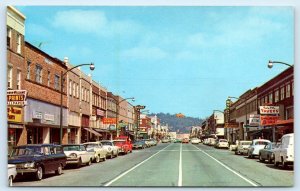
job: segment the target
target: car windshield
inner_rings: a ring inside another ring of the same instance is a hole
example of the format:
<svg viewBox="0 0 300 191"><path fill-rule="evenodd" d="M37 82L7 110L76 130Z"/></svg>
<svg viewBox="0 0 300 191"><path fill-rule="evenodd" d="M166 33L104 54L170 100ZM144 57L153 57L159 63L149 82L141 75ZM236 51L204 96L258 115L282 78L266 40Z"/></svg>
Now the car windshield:
<svg viewBox="0 0 300 191"><path fill-rule="evenodd" d="M13 149L13 150L10 156L17 156L32 155L42 155L43 153L43 151L41 147L27 147L25 148L17 148Z"/></svg>
<svg viewBox="0 0 300 191"><path fill-rule="evenodd" d="M114 143L119 144L124 144L125 142L126 141L118 140L116 141L114 141Z"/></svg>
<svg viewBox="0 0 300 191"><path fill-rule="evenodd" d="M80 151L80 146L78 145L69 145L67 146L63 146L63 150L66 151Z"/></svg>
<svg viewBox="0 0 300 191"><path fill-rule="evenodd" d="M227 142L227 140L221 140L223 139L219 140L219 142Z"/></svg>
<svg viewBox="0 0 300 191"><path fill-rule="evenodd" d="M85 145L87 149L91 149L97 146L97 144L87 144Z"/></svg>
<svg viewBox="0 0 300 191"><path fill-rule="evenodd" d="M111 146L112 144L112 143L107 141L103 141L103 143L101 140L102 145L107 145Z"/></svg>
<svg viewBox="0 0 300 191"><path fill-rule="evenodd" d="M268 145L269 143L265 141L258 141L254 144L257 145Z"/></svg>

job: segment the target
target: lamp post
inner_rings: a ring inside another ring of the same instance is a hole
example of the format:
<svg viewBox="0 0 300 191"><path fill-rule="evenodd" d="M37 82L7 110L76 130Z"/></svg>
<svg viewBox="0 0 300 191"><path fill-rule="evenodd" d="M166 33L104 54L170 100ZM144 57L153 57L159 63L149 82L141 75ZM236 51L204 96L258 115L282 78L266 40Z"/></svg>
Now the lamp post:
<svg viewBox="0 0 300 191"><path fill-rule="evenodd" d="M279 61L273 61L269 60L268 64L268 68L272 69L270 68L272 68L274 63L282 64L290 67L292 67L294 66L287 63Z"/></svg>
<svg viewBox="0 0 300 191"><path fill-rule="evenodd" d="M69 69L65 72L61 71L61 87L60 91L61 95L60 102L60 144L62 144L62 140L63 128L63 124L62 126L63 120L63 87L64 79L63 79L66 74L70 71L78 67L88 65L90 66L90 70L92 70L92 72L95 68L94 64L92 63L88 64L83 64L77 65Z"/></svg>
<svg viewBox="0 0 300 191"><path fill-rule="evenodd" d="M247 117L247 113L248 115L247 110L247 99L243 98L239 98L231 96L228 96L228 99L232 99L231 98L239 100L242 99L244 101L245 109L245 116L246 120L244 125L246 128L246 133L247 131L247 119L248 121ZM243 135L244 137L244 134Z"/></svg>
<svg viewBox="0 0 300 191"><path fill-rule="evenodd" d="M130 100L129 99L133 101L134 103L135 99L134 97L129 97L131 98L126 98L121 100L121 101L116 100L116 126L117 138L119 135L118 125L118 121L119 109L118 108L120 103L126 100Z"/></svg>

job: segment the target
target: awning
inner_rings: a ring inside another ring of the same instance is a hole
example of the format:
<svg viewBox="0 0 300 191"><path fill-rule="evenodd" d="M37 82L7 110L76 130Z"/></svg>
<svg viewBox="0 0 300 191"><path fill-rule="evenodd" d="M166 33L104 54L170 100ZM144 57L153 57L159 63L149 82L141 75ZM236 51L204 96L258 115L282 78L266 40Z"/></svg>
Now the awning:
<svg viewBox="0 0 300 191"><path fill-rule="evenodd" d="M88 128L83 128L86 130L92 133L97 136L102 137L102 135L92 129Z"/></svg>
<svg viewBox="0 0 300 191"><path fill-rule="evenodd" d="M106 129L93 128L93 130L97 131L95 132L104 133L110 133L110 131Z"/></svg>
<svg viewBox="0 0 300 191"><path fill-rule="evenodd" d="M276 126L283 125L292 125L294 123L294 119L289 119L285 120L277 120L275 124Z"/></svg>

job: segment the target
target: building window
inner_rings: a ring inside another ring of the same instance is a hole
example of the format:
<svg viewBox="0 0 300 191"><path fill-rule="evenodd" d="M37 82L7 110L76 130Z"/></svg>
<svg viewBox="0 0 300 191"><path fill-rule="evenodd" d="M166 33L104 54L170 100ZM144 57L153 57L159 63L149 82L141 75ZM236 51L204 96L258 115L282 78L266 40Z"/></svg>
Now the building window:
<svg viewBox="0 0 300 191"><path fill-rule="evenodd" d="M87 90L87 102L89 102L89 90Z"/></svg>
<svg viewBox="0 0 300 191"><path fill-rule="evenodd" d="M281 87L280 92L280 100L284 100L285 96L284 98L284 87Z"/></svg>
<svg viewBox="0 0 300 191"><path fill-rule="evenodd" d="M287 108L286 109L286 119L293 119L294 117L294 108L293 107L289 107Z"/></svg>
<svg viewBox="0 0 300 191"><path fill-rule="evenodd" d="M264 99L264 102L266 106L268 103L268 96L266 95Z"/></svg>
<svg viewBox="0 0 300 191"><path fill-rule="evenodd" d="M275 92L275 98L274 102L277 103L279 100L279 91L278 88Z"/></svg>
<svg viewBox="0 0 300 191"><path fill-rule="evenodd" d="M70 80L69 83L69 95L72 95L72 80Z"/></svg>
<svg viewBox="0 0 300 191"><path fill-rule="evenodd" d="M77 83L76 87L77 85L77 92L76 93L78 99L79 97L79 85Z"/></svg>
<svg viewBox="0 0 300 191"><path fill-rule="evenodd" d="M269 96L269 103L272 104L273 102L273 93L270 93Z"/></svg>
<svg viewBox="0 0 300 191"><path fill-rule="evenodd" d="M50 87L51 77L50 71L48 71L47 82L48 87Z"/></svg>
<svg viewBox="0 0 300 191"><path fill-rule="evenodd" d="M286 98L289 98L290 96L290 92L291 88L289 83L286 87Z"/></svg>
<svg viewBox="0 0 300 191"><path fill-rule="evenodd" d="M21 54L21 35L19 34L17 34L17 53Z"/></svg>
<svg viewBox="0 0 300 191"><path fill-rule="evenodd" d="M54 89L59 90L60 83L60 79L59 75L56 74L54 80Z"/></svg>
<svg viewBox="0 0 300 191"><path fill-rule="evenodd" d="M31 62L29 61L27 61L27 75L26 77L29 81L30 79L30 70Z"/></svg>
<svg viewBox="0 0 300 191"><path fill-rule="evenodd" d="M292 96L294 96L294 82L292 82Z"/></svg>
<svg viewBox="0 0 300 191"><path fill-rule="evenodd" d="M17 72L17 89L20 90L21 88L21 70L18 69Z"/></svg>
<svg viewBox="0 0 300 191"><path fill-rule="evenodd" d="M73 83L73 96L76 97L76 85L77 84Z"/></svg>
<svg viewBox="0 0 300 191"><path fill-rule="evenodd" d="M12 89L12 70L13 70L12 66L8 66L7 71L7 79L8 85L6 86L10 89Z"/></svg>
<svg viewBox="0 0 300 191"><path fill-rule="evenodd" d="M11 39L12 33L12 29L8 27L7 30L7 46L10 47L11 45Z"/></svg>
<svg viewBox="0 0 300 191"><path fill-rule="evenodd" d="M42 83L42 67L40 65L36 65L35 74L35 78L36 82L41 83Z"/></svg>
<svg viewBox="0 0 300 191"><path fill-rule="evenodd" d="M84 88L82 86L81 95L81 100L84 101Z"/></svg>

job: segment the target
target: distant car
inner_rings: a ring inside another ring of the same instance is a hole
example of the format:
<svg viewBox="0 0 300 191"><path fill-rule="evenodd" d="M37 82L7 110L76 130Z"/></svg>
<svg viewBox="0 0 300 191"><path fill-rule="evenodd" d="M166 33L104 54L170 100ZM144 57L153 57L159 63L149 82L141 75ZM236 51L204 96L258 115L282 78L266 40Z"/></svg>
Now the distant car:
<svg viewBox="0 0 300 191"><path fill-rule="evenodd" d="M181 143L183 141L180 139L176 139L172 142L177 143Z"/></svg>
<svg viewBox="0 0 300 191"><path fill-rule="evenodd" d="M182 141L182 143L189 143L189 138L184 138Z"/></svg>
<svg viewBox="0 0 300 191"><path fill-rule="evenodd" d="M218 139L218 140L215 145L216 148L228 148L229 146L229 144L227 140L225 139Z"/></svg>
<svg viewBox="0 0 300 191"><path fill-rule="evenodd" d="M94 153L93 161L97 163L99 163L100 161L104 161L106 160L107 152L107 151L104 147L103 149L102 143L98 142L88 142L83 144L85 145L85 146L88 152L90 152Z"/></svg>
<svg viewBox="0 0 300 191"><path fill-rule="evenodd" d="M139 141L135 141L133 144L133 149L145 149L147 146L144 140L137 140Z"/></svg>
<svg viewBox="0 0 300 191"><path fill-rule="evenodd" d="M252 142L253 141L249 141L244 140L240 141L239 140L237 147L236 152L235 150L235 154L242 155L240 154L244 155L248 154L248 150Z"/></svg>
<svg viewBox="0 0 300 191"><path fill-rule="evenodd" d="M100 141L104 149L106 149L107 153L107 157L106 155L107 159L109 157L110 159L114 157L118 157L120 148L114 144L114 142L110 140L104 140Z"/></svg>
<svg viewBox="0 0 300 191"><path fill-rule="evenodd" d="M284 169L285 168L289 165L293 165L294 163L294 133L289 133L291 134L286 134L282 136L280 146L277 148L273 150L274 156L274 166L276 166L277 167L280 163Z"/></svg>
<svg viewBox="0 0 300 191"><path fill-rule="evenodd" d="M66 164L69 165L77 165L77 167L81 167L83 165L91 165L92 161L94 157L94 153L92 152L88 152L86 148L83 144L64 144L66 145L61 145L63 146L63 150L67 157L67 161Z"/></svg>
<svg viewBox="0 0 300 191"><path fill-rule="evenodd" d="M162 138L162 143L169 143L171 141L168 139L164 138L163 140Z"/></svg>
<svg viewBox="0 0 300 191"><path fill-rule="evenodd" d="M16 169L16 165L12 164L8 164L8 174L7 172L8 176L8 186L11 187L14 179L16 177L17 173Z"/></svg>
<svg viewBox="0 0 300 191"><path fill-rule="evenodd" d="M271 164L272 163L274 159L274 155L273 150L276 148L278 148L279 144L275 143L269 143L269 144L264 147L264 148L259 151L259 159L262 163L263 162L266 160Z"/></svg>
<svg viewBox="0 0 300 191"><path fill-rule="evenodd" d="M35 175L36 180L41 180L44 174L49 173L54 171L58 175L62 174L62 171L66 164L67 157L64 153L62 148L60 145L46 144L29 144L27 145L17 146L13 148L13 150L8 160L8 164L15 164L16 166L17 173L21 175L30 173Z"/></svg>
<svg viewBox="0 0 300 191"><path fill-rule="evenodd" d="M208 142L209 140L208 145L211 146L215 146L216 142L216 139L214 138L209 138Z"/></svg>
<svg viewBox="0 0 300 191"><path fill-rule="evenodd" d="M198 144L202 141L198 138L192 138L191 141L192 144Z"/></svg>
<svg viewBox="0 0 300 191"><path fill-rule="evenodd" d="M264 148L265 146L266 145L272 142L268 141L270 140L262 139L253 139L251 143L248 150L248 158L252 158L259 155L259 150Z"/></svg>

